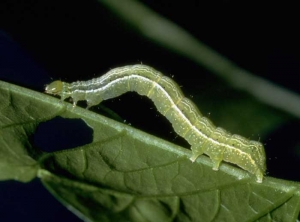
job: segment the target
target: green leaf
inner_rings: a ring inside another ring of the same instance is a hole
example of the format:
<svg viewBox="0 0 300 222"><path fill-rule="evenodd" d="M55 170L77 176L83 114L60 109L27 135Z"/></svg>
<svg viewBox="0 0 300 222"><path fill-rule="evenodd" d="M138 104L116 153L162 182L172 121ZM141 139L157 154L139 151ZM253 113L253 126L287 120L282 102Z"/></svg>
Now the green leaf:
<svg viewBox="0 0 300 222"><path fill-rule="evenodd" d="M76 107L52 97L0 81L0 180L13 179L24 182L30 181L37 176L52 194L77 215L85 220L100 221L248 221L294 221L298 218L300 202L299 184L287 181L266 177L261 185L256 183L254 176L239 168L228 164L222 163L219 171L213 171L210 159L203 155L193 164L189 159L191 151L172 144L133 128L84 109ZM56 116L67 118L82 118L87 125L93 129L93 141L87 145L50 153L43 152L32 142L32 138L39 123L50 120Z"/></svg>

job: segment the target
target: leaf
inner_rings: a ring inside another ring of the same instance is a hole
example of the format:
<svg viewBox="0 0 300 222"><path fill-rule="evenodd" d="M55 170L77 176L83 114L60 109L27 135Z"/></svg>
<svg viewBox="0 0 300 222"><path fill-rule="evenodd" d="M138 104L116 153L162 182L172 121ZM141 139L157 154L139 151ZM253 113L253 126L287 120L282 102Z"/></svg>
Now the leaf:
<svg viewBox="0 0 300 222"><path fill-rule="evenodd" d="M32 180L35 176L39 177L50 192L55 196L67 207L84 220L101 221L253 221L294 221L298 218L300 201L299 194L299 184L291 182L266 177L261 185L256 183L253 175L232 165L222 163L219 171L213 171L210 159L203 155L193 164L189 159L191 151L162 140L133 128L81 108L73 108L71 104L65 103L49 96L0 81L0 125L0 180L14 179L24 182ZM64 118L82 118L93 131L93 141L86 145L51 153L42 152L31 140L39 123L50 120L56 116L60 116Z"/></svg>

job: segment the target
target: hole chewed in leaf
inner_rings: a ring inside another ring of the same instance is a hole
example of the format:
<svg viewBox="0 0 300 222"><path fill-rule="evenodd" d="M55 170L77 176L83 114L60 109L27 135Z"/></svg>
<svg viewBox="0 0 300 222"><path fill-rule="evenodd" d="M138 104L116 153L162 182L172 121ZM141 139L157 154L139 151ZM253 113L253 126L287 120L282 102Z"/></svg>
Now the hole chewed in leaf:
<svg viewBox="0 0 300 222"><path fill-rule="evenodd" d="M83 120L79 119L65 119L61 117L57 117L49 121L39 124L36 131L34 135L34 141L35 145L44 151L48 152L52 152L66 149L67 148L72 148L88 144L92 142L93 131Z"/></svg>

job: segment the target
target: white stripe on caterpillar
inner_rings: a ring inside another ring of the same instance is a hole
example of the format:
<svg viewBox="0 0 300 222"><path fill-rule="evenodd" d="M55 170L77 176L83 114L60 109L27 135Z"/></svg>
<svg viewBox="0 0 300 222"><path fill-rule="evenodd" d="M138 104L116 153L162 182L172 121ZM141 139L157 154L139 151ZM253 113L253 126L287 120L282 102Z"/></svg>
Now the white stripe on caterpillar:
<svg viewBox="0 0 300 222"><path fill-rule="evenodd" d="M72 83L67 83L59 81L55 81L46 86L46 93L57 95L61 96L62 100L72 96L74 107L79 100L86 100L89 107L99 104L102 101L119 96L129 91L134 91L141 95L145 95L152 100L160 113L161 113L171 122L175 132L187 140L191 146L192 154L190 160L194 162L203 153L209 156L212 161L214 170L218 170L220 164L222 160L235 164L255 175L257 179L257 182L261 183L266 170L266 160L264 148L262 144L258 142L249 140L239 135L233 135L219 127L215 127L210 120L203 116L194 104L194 103L184 96L179 87L173 80L150 67L145 65L133 65L112 69L103 76L87 81L79 81Z"/></svg>

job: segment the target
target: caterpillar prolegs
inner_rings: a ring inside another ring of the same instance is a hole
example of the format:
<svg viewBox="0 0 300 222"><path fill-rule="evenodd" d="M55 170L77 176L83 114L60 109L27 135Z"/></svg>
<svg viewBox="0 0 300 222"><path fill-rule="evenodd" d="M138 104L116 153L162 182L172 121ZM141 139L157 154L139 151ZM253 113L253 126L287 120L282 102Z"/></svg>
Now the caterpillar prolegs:
<svg viewBox="0 0 300 222"><path fill-rule="evenodd" d="M79 100L86 100L89 107L99 104L101 101L117 97L129 91L134 91L141 95L145 95L153 101L159 112L163 115L171 122L175 132L187 140L191 147L192 152L191 161L195 161L201 154L206 154L211 158L214 170L218 170L220 164L222 160L235 164L255 175L257 179L257 182L261 183L266 170L266 159L263 145L259 142L250 140L238 135L233 135L219 127L215 127L210 120L203 116L192 101L185 97L178 86L173 80L150 67L145 65L133 65L113 69L102 76L88 81L79 81L71 83L66 83L58 80L53 82L46 86L46 93L61 96L62 100L72 96L74 107Z"/></svg>

